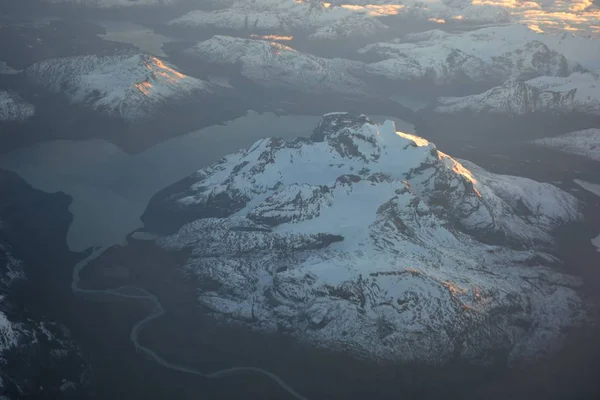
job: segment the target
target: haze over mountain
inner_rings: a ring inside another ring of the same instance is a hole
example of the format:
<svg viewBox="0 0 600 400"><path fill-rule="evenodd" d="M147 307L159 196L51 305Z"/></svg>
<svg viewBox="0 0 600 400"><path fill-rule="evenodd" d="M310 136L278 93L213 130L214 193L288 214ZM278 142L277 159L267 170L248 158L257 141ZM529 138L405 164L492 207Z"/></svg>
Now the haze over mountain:
<svg viewBox="0 0 600 400"><path fill-rule="evenodd" d="M600 114L600 5L591 0L206 0L25 0L7 3L0 13L0 167L0 196L0 398L194 398L399 399L585 399L598 399L600 280L600 179L598 175Z"/></svg>
<svg viewBox="0 0 600 400"><path fill-rule="evenodd" d="M172 233L156 243L165 250L182 252L186 260L182 269L198 283L199 302L219 319L270 332L285 331L302 341L378 360L442 363L462 357L486 363L488 355L505 351L510 360L533 356L551 349L562 329L582 322L585 307L576 293L577 279L553 272L548 266L560 261L551 254L554 243L550 233L562 224L580 218L578 200L552 186L520 178L494 175L470 163L461 164L420 137L397 132L390 121L378 127L363 116L337 113L326 115L309 138L287 143L277 139L265 139L202 170L156 195L142 218L147 230Z"/></svg>

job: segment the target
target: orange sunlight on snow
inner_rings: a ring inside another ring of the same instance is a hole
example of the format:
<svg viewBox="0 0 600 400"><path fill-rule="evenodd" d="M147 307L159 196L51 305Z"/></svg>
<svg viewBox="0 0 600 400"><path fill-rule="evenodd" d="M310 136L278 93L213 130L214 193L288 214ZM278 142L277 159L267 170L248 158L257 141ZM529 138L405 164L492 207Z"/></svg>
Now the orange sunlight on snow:
<svg viewBox="0 0 600 400"><path fill-rule="evenodd" d="M149 95L150 89L151 87L152 89L152 85L150 82L144 81L145 82L137 83L135 85L139 91L143 93L145 96Z"/></svg>
<svg viewBox="0 0 600 400"><path fill-rule="evenodd" d="M429 18L428 21L431 22L437 23L440 24L444 24L446 23L445 19L437 18Z"/></svg>
<svg viewBox="0 0 600 400"><path fill-rule="evenodd" d="M289 41L293 40L293 36L270 35L261 35L251 34L249 38L266 40L283 41Z"/></svg>
<svg viewBox="0 0 600 400"><path fill-rule="evenodd" d="M411 134L398 131L397 130L396 134L415 143L418 147L422 147L426 146L430 143L427 139Z"/></svg>
<svg viewBox="0 0 600 400"><path fill-rule="evenodd" d="M360 5L342 4L340 7L351 10L360 11L366 12L368 15L375 16L382 16L397 15L401 12L399 11L404 8L404 5L399 4L377 5L372 4L364 5Z"/></svg>
<svg viewBox="0 0 600 400"><path fill-rule="evenodd" d="M552 2L537 0L472 0L472 4L476 6L493 6L506 9L518 20L525 24L533 30L540 33L548 31L596 32L598 31L595 27L600 19L600 9L594 6L593 0L556 0Z"/></svg>
<svg viewBox="0 0 600 400"><path fill-rule="evenodd" d="M159 59L155 57L152 57L151 59L154 65L163 71L156 71L161 75L167 77L171 79L178 79L176 78L183 79L187 76L173 69L166 65Z"/></svg>
<svg viewBox="0 0 600 400"><path fill-rule="evenodd" d="M187 76L166 65L163 61L156 57L150 57L149 62L145 63L146 68L150 71L151 75L148 79L163 78L171 82L175 82L179 80L187 78ZM139 91L145 95L150 95L150 90L153 86L152 83L147 80L133 84Z"/></svg>
<svg viewBox="0 0 600 400"><path fill-rule="evenodd" d="M467 169L460 163L450 156L438 150L439 159L445 161L446 165L451 166L453 171L458 174L462 176L473 184L473 190L478 197L482 197L481 194L476 187L477 181L473 176L471 172Z"/></svg>

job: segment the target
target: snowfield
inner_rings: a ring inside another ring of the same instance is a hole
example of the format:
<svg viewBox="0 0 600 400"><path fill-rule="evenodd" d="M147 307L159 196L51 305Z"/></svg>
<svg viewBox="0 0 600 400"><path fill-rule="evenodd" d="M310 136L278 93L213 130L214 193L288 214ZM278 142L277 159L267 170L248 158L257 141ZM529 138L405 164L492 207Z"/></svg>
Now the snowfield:
<svg viewBox="0 0 600 400"><path fill-rule="evenodd" d="M564 328L582 323L587 312L577 291L580 281L559 271L552 231L561 224L581 218L577 199L555 187L523 178L494 175L470 163L462 163L439 151L434 144L413 135L396 132L392 122L376 125L363 116L335 113L326 115L309 139L288 142L278 139L262 139L248 149L230 155L155 195L142 218L147 230L168 234L156 242L165 249L187 253L184 270L198 281L198 301L218 319L265 331L286 333L312 345L334 349L370 359L438 364L461 358L482 363L500 352L515 360L552 352L562 337Z"/></svg>

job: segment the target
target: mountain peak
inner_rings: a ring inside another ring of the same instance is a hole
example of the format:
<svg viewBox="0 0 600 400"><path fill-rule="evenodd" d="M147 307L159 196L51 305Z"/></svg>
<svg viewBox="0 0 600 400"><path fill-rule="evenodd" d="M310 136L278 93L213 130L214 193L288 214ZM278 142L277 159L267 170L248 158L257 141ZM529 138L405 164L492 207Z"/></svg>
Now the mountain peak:
<svg viewBox="0 0 600 400"><path fill-rule="evenodd" d="M551 253L555 247L552 232L560 224L580 217L577 199L553 186L522 178L494 175L472 164L455 160L424 139L396 131L392 121L377 125L363 115L332 113L325 116L309 138L288 142L278 139L262 139L246 150L229 155L154 196L142 218L147 230L168 233L157 242L162 248L185 253L185 270L198 279L200 303L218 319L267 331L284 331L303 341L376 359L443 363L455 358L484 359L494 352L505 352L511 359L544 353L561 334L561 329L578 323L586 312L575 288L579 282L548 267L558 261ZM208 290L202 282L213 282Z"/></svg>

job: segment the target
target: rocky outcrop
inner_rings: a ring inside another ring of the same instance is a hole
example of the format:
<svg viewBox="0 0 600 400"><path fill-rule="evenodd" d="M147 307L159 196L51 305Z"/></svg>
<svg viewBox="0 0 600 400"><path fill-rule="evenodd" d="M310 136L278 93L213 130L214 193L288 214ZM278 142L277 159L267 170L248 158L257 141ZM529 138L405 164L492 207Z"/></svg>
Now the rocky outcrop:
<svg viewBox="0 0 600 400"><path fill-rule="evenodd" d="M75 261L75 255L69 252L66 246L65 235L71 216L66 209L70 201L64 193L50 195L33 189L14 174L0 170L0 184L2 191L0 198L0 299L0 355L2 362L0 369L0 395L10 398L37 398L47 396L53 398L77 398L83 396L88 380L88 371L77 344L66 326L44 315L44 305L50 300L59 302L60 294L55 291L57 282L64 284L64 291L68 290L69 272L65 267Z"/></svg>
<svg viewBox="0 0 600 400"><path fill-rule="evenodd" d="M566 115L570 113L576 113L594 116L600 116L600 81L596 75L591 73L576 73L566 77L539 77L524 81L516 79L512 79L483 93L464 97L451 97L438 99L439 104L434 111L441 113L458 113L462 112L519 115L524 115L536 113L546 113Z"/></svg>
<svg viewBox="0 0 600 400"><path fill-rule="evenodd" d="M379 76L390 80L409 81L419 80L438 85L445 85L463 83L476 83L497 84L512 78L525 79L540 76L567 76L572 72L584 70L577 63L571 62L562 54L550 48L544 43L531 37L523 39L513 39L505 36L502 29L489 28L461 34L449 34L439 30L410 34L403 38L388 42L371 44L360 50L364 55L381 60L367 65L366 73L371 76Z"/></svg>

